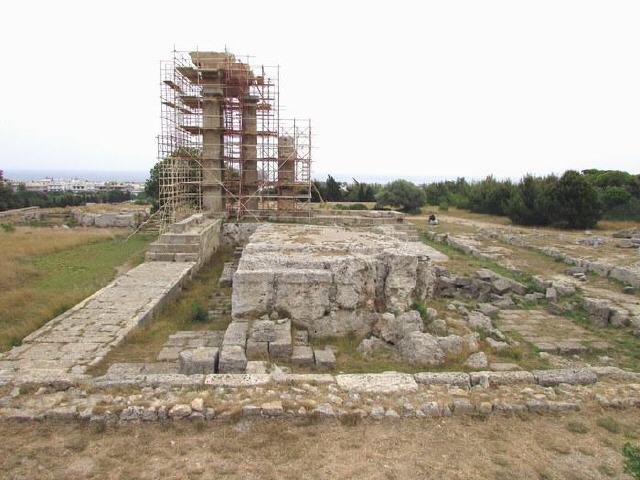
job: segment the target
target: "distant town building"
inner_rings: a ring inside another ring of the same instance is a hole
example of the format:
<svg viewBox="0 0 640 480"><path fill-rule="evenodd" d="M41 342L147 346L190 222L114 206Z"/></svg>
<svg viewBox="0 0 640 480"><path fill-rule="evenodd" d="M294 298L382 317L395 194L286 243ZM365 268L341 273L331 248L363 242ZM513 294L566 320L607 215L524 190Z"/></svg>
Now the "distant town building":
<svg viewBox="0 0 640 480"><path fill-rule="evenodd" d="M90 193L116 190L129 192L134 195L141 193L144 189L144 183L134 182L108 181L92 181L79 179L75 178L71 179L63 179L45 178L40 180L20 181L9 181L13 188L17 190L17 186L23 184L27 191L50 192L83 193Z"/></svg>

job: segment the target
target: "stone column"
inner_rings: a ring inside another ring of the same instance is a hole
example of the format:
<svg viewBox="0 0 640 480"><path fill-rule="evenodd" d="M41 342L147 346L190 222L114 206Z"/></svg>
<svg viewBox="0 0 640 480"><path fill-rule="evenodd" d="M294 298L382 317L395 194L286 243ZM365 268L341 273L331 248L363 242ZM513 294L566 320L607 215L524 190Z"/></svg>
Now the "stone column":
<svg viewBox="0 0 640 480"><path fill-rule="evenodd" d="M258 206L258 198L254 196L258 185L257 160L257 129L256 106L258 99L256 96L245 97L242 114L242 146L243 174L243 197L242 201L246 210L257 210Z"/></svg>
<svg viewBox="0 0 640 480"><path fill-rule="evenodd" d="M295 145L294 138L290 136L283 136L278 138L278 173L279 195L290 197L295 194L295 189L292 185L295 180ZM278 210L291 210L295 209L295 199L291 198L279 198L277 205Z"/></svg>
<svg viewBox="0 0 640 480"><path fill-rule="evenodd" d="M224 212L224 192L221 186L223 162L223 120L222 116L223 100L222 86L218 84L203 85L203 146L202 165L203 169L202 190L202 202L204 211L219 212Z"/></svg>

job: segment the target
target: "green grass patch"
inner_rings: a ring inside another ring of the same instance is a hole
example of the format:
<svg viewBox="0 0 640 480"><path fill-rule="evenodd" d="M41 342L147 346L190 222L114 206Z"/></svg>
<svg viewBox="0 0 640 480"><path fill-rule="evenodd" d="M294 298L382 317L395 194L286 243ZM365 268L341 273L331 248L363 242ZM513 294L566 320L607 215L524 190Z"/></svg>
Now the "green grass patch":
<svg viewBox="0 0 640 480"><path fill-rule="evenodd" d="M136 235L127 241L121 235L104 240L98 240L30 258L22 260L22 265L27 266L30 274L19 283L3 294L0 304L0 351L6 350L13 346L19 345L24 337L58 315L62 313L106 285L116 276L119 268L128 269L143 261L146 247L156 237L149 235Z"/></svg>

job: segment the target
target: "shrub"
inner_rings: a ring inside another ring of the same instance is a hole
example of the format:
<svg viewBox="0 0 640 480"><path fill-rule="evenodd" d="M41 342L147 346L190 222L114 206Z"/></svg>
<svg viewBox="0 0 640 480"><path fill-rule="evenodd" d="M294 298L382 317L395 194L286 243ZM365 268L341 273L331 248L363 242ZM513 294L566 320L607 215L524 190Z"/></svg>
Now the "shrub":
<svg viewBox="0 0 640 480"><path fill-rule="evenodd" d="M418 302L413 302L410 307L410 309L419 312L420 315L423 321L428 322L432 320L429 316L427 311L427 307L422 303Z"/></svg>
<svg viewBox="0 0 640 480"><path fill-rule="evenodd" d="M425 195L423 190L411 182L404 180L396 180L386 185L377 195L376 200L378 205L382 207L386 206L397 207L402 211L406 213L418 213L420 209L425 203Z"/></svg>
<svg viewBox="0 0 640 480"><path fill-rule="evenodd" d="M597 193L593 186L578 172L570 170L564 173L555 186L551 189L550 196L552 208L550 215L551 224L562 227L582 229L594 227L601 217L600 205Z"/></svg>
<svg viewBox="0 0 640 480"><path fill-rule="evenodd" d="M439 207L439 211L441 211L445 212L449 210L449 204L447 200L444 200L440 202Z"/></svg>
<svg viewBox="0 0 640 480"><path fill-rule="evenodd" d="M14 231L15 231L15 227L11 224L6 224L2 223L4 224L0 224L0 228L6 233L10 233Z"/></svg>
<svg viewBox="0 0 640 480"><path fill-rule="evenodd" d="M192 321L198 323L204 322L208 320L208 311L198 302L193 302L192 307Z"/></svg>
<svg viewBox="0 0 640 480"><path fill-rule="evenodd" d="M640 480L640 448L636 446L633 446L628 442L623 446L622 453L625 458L624 469L625 473L627 473L637 480Z"/></svg>

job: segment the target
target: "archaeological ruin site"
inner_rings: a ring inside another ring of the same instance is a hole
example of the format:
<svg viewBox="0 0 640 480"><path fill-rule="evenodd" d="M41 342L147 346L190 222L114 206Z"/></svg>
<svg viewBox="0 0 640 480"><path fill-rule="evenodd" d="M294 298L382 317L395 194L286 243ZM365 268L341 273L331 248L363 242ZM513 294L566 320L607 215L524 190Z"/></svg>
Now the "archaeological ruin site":
<svg viewBox="0 0 640 480"><path fill-rule="evenodd" d="M280 107L279 67L256 65L226 52L176 52L160 66L161 131L158 137L159 210L149 218L141 214L77 214L79 228L104 225L136 230L156 221L160 233L146 251L144 261L34 331L0 357L0 418L26 420L45 419L105 422L233 419L239 417L393 418L566 412L589 408L622 409L640 408L640 319L638 231L560 233L550 229L526 229L441 214L437 225L427 225L425 218L388 210L337 210L312 201L312 133L310 120L285 118ZM202 321L186 329L174 329L144 344L158 318L204 273L216 270L209 277Z"/></svg>

